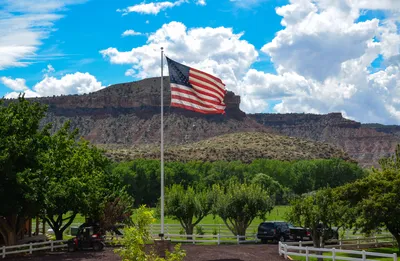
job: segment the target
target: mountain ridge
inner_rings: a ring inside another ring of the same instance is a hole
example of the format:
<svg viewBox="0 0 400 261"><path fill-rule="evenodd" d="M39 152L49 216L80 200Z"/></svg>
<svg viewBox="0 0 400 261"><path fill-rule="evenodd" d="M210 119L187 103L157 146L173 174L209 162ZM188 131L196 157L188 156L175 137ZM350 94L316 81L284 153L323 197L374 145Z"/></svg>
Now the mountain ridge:
<svg viewBox="0 0 400 261"><path fill-rule="evenodd" d="M371 125L365 124L343 118L342 113L316 114L295 113L283 114L273 114L269 113L247 114L240 110L240 97L229 91L224 99L227 106L226 115L204 115L193 112L167 106L164 109L165 113L164 120L165 144L179 145L202 141L217 136L234 133L251 132L272 133L332 144L344 150L364 167L377 166L378 160L393 153L396 146L400 141L400 126ZM53 131L60 128L65 121L71 120L71 126L80 128L80 134L94 144L110 145L115 144L129 148L136 145L153 144L160 144L160 77L156 77L128 83L115 84L96 92L83 95L75 95L35 98L30 100L40 102L49 106L48 112L42 124L53 122ZM164 82L164 104L170 104L169 80L166 76Z"/></svg>

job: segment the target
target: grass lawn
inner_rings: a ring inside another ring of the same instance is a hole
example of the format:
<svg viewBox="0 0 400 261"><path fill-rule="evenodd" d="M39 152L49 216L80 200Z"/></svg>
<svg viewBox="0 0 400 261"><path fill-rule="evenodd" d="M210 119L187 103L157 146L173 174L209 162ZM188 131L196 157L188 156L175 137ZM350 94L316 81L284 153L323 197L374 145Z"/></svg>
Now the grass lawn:
<svg viewBox="0 0 400 261"><path fill-rule="evenodd" d="M279 221L277 220L283 221L286 219L285 216L288 210L289 210L289 206L276 206L270 213L266 215L266 220L270 221L274 220ZM224 224L223 220L218 216L208 215L199 223L202 224ZM165 224L179 224L179 221L173 219L169 217L165 217ZM252 222L251 226L258 226L262 221L266 221L258 218L257 218ZM160 224L160 218L158 217L157 216L155 224Z"/></svg>
<svg viewBox="0 0 400 261"><path fill-rule="evenodd" d="M400 252L399 250L396 246L395 248L377 248L363 249L367 252L372 252L390 254L397 253L399 256ZM393 260L393 258L385 257L379 257L366 255L366 259L370 259L384 261L389 261ZM362 255L342 253L336 253L337 258L339 256L355 258L362 258ZM306 261L306 257L290 255L290 256L293 260L302 261ZM325 251L324 256L332 256L332 252L326 252ZM317 261L317 258L311 257L310 256L309 261ZM362 249L358 250L362 252ZM340 260L340 257L336 259Z"/></svg>
<svg viewBox="0 0 400 261"><path fill-rule="evenodd" d="M281 220L281 221L285 220L285 216L288 210L289 210L289 206L276 206L270 213L266 215L266 220ZM219 216L208 215L200 222L200 226L202 224L221 224L225 227L224 223ZM252 223L247 231L250 233L255 233L256 228L263 220L256 218ZM76 226L85 222L85 217L78 214L73 221L72 226ZM165 217L165 224L179 224L179 221L175 220L170 217ZM160 218L156 216L156 222L153 224L160 224ZM64 233L66 235L70 233L70 229L68 227ZM33 219L32 222L34 230L36 219ZM46 231L51 227L46 223ZM207 235L210 231L206 231ZM64 218L69 216L65 215ZM153 210L156 211L156 209Z"/></svg>

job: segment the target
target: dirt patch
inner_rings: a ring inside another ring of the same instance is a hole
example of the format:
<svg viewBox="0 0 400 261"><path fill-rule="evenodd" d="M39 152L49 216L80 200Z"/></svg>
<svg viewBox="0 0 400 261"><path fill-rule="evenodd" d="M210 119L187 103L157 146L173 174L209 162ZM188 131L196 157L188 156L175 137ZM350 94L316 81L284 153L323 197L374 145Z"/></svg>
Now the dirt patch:
<svg viewBox="0 0 400 261"><path fill-rule="evenodd" d="M200 245L183 245L182 248L186 250L187 255L184 261L266 261L264 260L273 261L283 261L283 258L279 257L278 252L278 245L264 245L258 244L256 245L206 245L208 246ZM100 252L86 251L82 251L70 253L66 252L51 252L39 254L21 256L7 257L3 260L46 261L63 261L61 260L70 261L121 261L121 258L114 253L112 248L106 248L105 250Z"/></svg>

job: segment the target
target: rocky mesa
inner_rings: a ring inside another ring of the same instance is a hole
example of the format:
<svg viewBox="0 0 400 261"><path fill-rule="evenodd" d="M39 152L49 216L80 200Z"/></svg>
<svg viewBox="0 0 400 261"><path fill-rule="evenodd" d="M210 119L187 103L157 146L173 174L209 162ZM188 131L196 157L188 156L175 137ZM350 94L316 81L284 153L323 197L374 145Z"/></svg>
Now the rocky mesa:
<svg viewBox="0 0 400 261"><path fill-rule="evenodd" d="M294 114L246 114L239 109L240 97L229 91L224 99L227 106L226 115L205 115L166 106L164 123L165 143L171 146L187 144L200 141L225 134L250 132L273 133L331 144L343 149L349 155L365 167L376 166L379 159L394 152L395 147L400 141L398 126L385 127L384 125L364 125L354 121L343 118L340 113L333 113L322 115L292 113ZM31 99L49 105L49 110L43 124L53 122L53 130L59 129L66 120L71 120L72 126L79 128L81 135L95 144L128 148L145 145L152 146L160 144L160 77L145 79L140 81L113 85L94 93L83 95L74 95L37 98ZM169 78L164 77L164 105L170 105Z"/></svg>

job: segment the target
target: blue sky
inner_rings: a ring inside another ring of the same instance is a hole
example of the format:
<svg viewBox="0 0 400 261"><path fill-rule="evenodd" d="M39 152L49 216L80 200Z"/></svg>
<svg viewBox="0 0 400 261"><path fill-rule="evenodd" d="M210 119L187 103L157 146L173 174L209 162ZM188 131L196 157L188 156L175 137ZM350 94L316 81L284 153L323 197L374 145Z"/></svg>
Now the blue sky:
<svg viewBox="0 0 400 261"><path fill-rule="evenodd" d="M120 0L116 1L96 0L0 0L0 33L6 36L0 39L0 96L15 97L21 90L28 96L43 96L92 92L116 83L132 81L152 76L159 76L159 47L164 45L167 55L176 60L214 74L223 79L227 88L242 96L242 110L249 112L295 112L318 113L342 112L346 117L363 122L400 123L400 37L399 33L400 1L392 0L356 0L351 2L344 0L171 0L152 1Z"/></svg>

